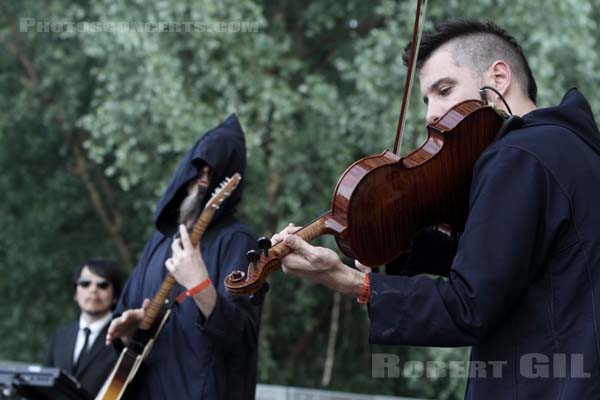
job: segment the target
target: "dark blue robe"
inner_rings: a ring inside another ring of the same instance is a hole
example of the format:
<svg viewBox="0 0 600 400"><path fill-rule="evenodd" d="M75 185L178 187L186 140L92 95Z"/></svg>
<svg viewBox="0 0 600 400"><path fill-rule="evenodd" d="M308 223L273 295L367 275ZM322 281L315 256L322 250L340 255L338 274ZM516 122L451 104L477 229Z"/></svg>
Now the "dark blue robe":
<svg viewBox="0 0 600 400"><path fill-rule="evenodd" d="M419 276L384 276L371 273L370 321L370 342L424 346L472 346L471 363L466 399L600 399L600 135L588 103L577 90L571 90L565 96L560 106L536 110L524 116L524 124L491 145L482 155L475 166L470 196L470 212L453 261L448 279Z"/></svg>
<svg viewBox="0 0 600 400"><path fill-rule="evenodd" d="M254 399L257 365L257 348L260 308L250 304L247 297L230 296L224 289L223 280L233 269L244 269L247 265L245 253L256 246L255 238L248 228L234 218L235 209L242 197L243 181L230 197L225 201L201 240L201 251L211 279L218 291L217 303L209 317L205 319L193 300L189 299L175 306L136 379L126 393L126 399L160 400L203 399L217 400L224 399ZM187 183L196 176L200 164L207 163L212 171L210 193L225 178L237 172L243 175L246 163L244 134L236 118L233 114L222 124L202 136L186 155L178 167L157 207L156 216L157 230L146 244L141 259L125 287L116 310L117 315L127 309L140 307L144 299L154 297L166 273L165 260L171 256L171 244L177 228L178 207L186 193Z"/></svg>

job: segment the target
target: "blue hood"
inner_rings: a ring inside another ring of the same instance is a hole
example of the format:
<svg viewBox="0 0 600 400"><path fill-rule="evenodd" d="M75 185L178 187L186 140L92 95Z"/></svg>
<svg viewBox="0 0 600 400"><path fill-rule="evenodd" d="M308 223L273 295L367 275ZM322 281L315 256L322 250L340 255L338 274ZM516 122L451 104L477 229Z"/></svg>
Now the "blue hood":
<svg viewBox="0 0 600 400"><path fill-rule="evenodd" d="M179 164L158 204L155 213L155 223L157 230L166 236L173 235L177 231L179 206L185 197L187 184L197 175L199 165L205 163L209 165L212 171L210 186L207 195L212 192L226 177L230 177L237 172L244 177L246 165L246 153L244 133L236 117L233 113L220 125L210 130L200 137L187 153ZM225 216L234 214L237 206L242 197L244 180L242 179L238 187L223 204L211 222L214 223ZM205 202L210 197L206 195Z"/></svg>

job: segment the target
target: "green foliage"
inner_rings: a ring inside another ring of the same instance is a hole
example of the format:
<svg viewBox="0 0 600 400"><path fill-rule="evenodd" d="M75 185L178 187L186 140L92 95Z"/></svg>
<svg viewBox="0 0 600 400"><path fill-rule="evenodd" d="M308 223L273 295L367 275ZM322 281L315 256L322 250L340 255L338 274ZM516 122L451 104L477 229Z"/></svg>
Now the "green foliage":
<svg viewBox="0 0 600 400"><path fill-rule="evenodd" d="M0 14L0 155L3 227L0 236L2 306L0 310L0 358L39 361L44 355L46 338L56 327L76 317L68 274L73 265L92 255L111 256L130 270L152 228L152 210L181 155L200 134L223 120L231 112L237 113L247 133L249 164L243 217L258 233L270 235L290 221L303 225L327 209L336 179L353 160L392 146L405 71L400 56L412 26L413 2L389 0L339 2L324 0L304 4L281 0L120 2L47 0L43 9L35 0L2 3L7 13ZM459 2L431 2L427 25L450 16L488 17L509 30L522 44L538 81L540 106L556 104L569 86L580 86L598 113L600 96L590 89L599 85L598 24L600 8L595 0L495 0ZM264 382L305 386L321 386L333 299L330 291L276 272L265 306L261 340L260 380ZM350 299L342 300L336 354L330 388L361 392L459 399L465 383L460 379L372 379L370 354L381 351L398 355L404 360L465 359L465 350L368 346L368 319L365 311ZM15 38L8 15L18 29L21 17L44 21L108 22L115 21L250 21L257 30L249 32L19 32L19 51L11 51ZM411 107L403 153L415 148L425 133L422 107L416 98ZM109 216L107 224L100 219L98 205L90 199L90 186L99 192ZM81 151L87 176L81 174L77 148ZM29 70L18 53L32 62ZM330 238L320 242L335 247Z"/></svg>

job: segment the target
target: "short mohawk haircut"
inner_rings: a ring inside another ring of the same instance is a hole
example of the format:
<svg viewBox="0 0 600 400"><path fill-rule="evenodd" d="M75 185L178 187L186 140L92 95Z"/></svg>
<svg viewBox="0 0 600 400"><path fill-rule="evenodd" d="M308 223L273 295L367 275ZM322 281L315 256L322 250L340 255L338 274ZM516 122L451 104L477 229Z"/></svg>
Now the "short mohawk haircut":
<svg viewBox="0 0 600 400"><path fill-rule="evenodd" d="M503 29L490 21L465 18L454 18L435 25L433 31L424 32L422 36L416 65L418 71L437 49L447 44L451 45L453 54L459 53L465 56L460 58L460 62L467 65L477 72L482 73L496 60L500 58L505 60L511 67L516 81L529 98L535 103L537 98L537 85L527 61L520 46L515 39ZM410 42L403 51L403 61L407 66L410 53Z"/></svg>

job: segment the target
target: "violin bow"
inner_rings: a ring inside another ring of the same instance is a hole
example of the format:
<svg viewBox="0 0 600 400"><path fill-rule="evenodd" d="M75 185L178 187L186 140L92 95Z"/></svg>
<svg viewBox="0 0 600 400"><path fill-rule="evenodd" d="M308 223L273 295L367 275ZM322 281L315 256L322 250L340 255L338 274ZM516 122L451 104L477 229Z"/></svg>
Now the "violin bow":
<svg viewBox="0 0 600 400"><path fill-rule="evenodd" d="M412 90L418 55L424 21L426 13L427 4L428 0L417 0L417 5L411 42L410 52L408 64L408 68L405 82L401 107L393 150L394 154L399 155L406 119L406 112ZM421 1L423 1L422 11L421 10Z"/></svg>

